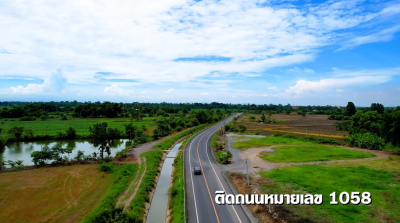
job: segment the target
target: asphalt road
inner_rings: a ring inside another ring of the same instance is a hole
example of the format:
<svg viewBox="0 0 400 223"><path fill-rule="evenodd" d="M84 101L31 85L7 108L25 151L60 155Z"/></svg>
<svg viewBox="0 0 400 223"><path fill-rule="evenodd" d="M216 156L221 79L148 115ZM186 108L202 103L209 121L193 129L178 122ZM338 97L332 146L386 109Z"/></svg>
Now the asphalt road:
<svg viewBox="0 0 400 223"><path fill-rule="evenodd" d="M234 116L229 118L208 129L194 137L187 145L185 152L185 172L188 218L188 223L230 223L234 222L243 223L251 222L240 205L219 205L215 203L215 191L225 191L226 194L233 194L233 193L223 177L220 170L211 153L212 152L209 143L213 134L225 123L229 122ZM193 175L193 167L197 166L202 168L202 175Z"/></svg>

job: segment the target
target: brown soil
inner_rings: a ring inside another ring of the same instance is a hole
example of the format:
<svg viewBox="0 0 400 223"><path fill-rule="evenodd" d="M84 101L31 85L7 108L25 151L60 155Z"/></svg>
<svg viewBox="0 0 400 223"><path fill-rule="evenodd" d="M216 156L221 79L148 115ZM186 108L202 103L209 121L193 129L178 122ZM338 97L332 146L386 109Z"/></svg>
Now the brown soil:
<svg viewBox="0 0 400 223"><path fill-rule="evenodd" d="M255 188L252 186L247 186L247 183L245 178L240 174L231 173L229 176L232 183L233 183L237 190L239 194L255 194L259 191ZM274 220L265 208L264 206L260 205L247 205L251 211L255 214L258 219L265 223L272 223L276 222Z"/></svg>
<svg viewBox="0 0 400 223"><path fill-rule="evenodd" d="M271 116L271 120L284 121L284 123L266 123L250 122L249 119L250 116L255 116L258 121L261 117L261 115L246 114L239 116L239 117L236 123L237 126L241 124L245 125L249 132L260 131L262 135L269 135L273 133L292 134L304 136L308 135L317 136L329 137L337 139L342 138L343 135L348 135L347 131L337 131L335 126L333 124L338 120L328 120L328 115L308 115L305 117L295 114L288 115L284 114L274 114Z"/></svg>

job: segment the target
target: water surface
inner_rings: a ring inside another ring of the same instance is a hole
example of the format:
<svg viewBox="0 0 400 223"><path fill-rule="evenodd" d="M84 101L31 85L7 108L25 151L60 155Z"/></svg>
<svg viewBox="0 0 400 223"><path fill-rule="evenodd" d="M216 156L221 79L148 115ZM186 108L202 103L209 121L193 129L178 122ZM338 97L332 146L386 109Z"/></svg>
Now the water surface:
<svg viewBox="0 0 400 223"><path fill-rule="evenodd" d="M154 195L152 200L151 205L148 216L147 215L146 223L160 223L165 222L168 203L168 190L170 187L171 178L172 170L172 166L175 157L181 144L181 142L173 147L172 151L169 152L165 160L159 177Z"/></svg>
<svg viewBox="0 0 400 223"><path fill-rule="evenodd" d="M23 165L28 166L34 164L30 155L33 151L40 151L45 145L51 148L58 143L62 145L62 148L73 148L73 152L69 154L69 158L72 159L76 156L78 150L84 151L84 155L92 155L95 151L99 158L99 152L98 147L94 147L86 141L68 140L66 141L49 141L27 142L23 142L14 144L6 147L4 152L0 156L2 156L4 161L10 160L14 161L19 160L24 160ZM125 149L129 144L129 140L124 139L122 140L117 140L111 147L111 157L114 157L118 151ZM104 153L104 157L107 157L107 153ZM62 156L68 156L68 154L63 154Z"/></svg>

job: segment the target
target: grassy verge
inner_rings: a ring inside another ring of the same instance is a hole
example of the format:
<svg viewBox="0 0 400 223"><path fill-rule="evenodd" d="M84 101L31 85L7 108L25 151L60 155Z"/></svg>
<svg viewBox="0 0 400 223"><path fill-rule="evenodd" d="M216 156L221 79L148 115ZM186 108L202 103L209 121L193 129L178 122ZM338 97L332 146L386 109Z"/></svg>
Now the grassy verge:
<svg viewBox="0 0 400 223"><path fill-rule="evenodd" d="M0 218L4 222L78 222L97 205L112 184L115 179L112 174L105 174L99 171L97 165L73 165L75 166L53 167L47 167L25 171L0 173L0 210Z"/></svg>
<svg viewBox="0 0 400 223"><path fill-rule="evenodd" d="M183 188L184 184L184 178L185 177L181 177L179 181L179 175L183 176L183 161L178 153L174 161L174 170L172 174L172 184L169 190L169 202L168 206L170 211L170 217L169 222L180 223L185 223L184 214L183 204L184 200L184 192Z"/></svg>
<svg viewBox="0 0 400 223"><path fill-rule="evenodd" d="M200 130L206 127L207 125L205 124L203 124L192 128L185 131L183 131L172 136L171 138L162 140L161 142L153 146L152 148L158 148L162 150L166 150L170 148L176 141L190 134Z"/></svg>
<svg viewBox="0 0 400 223"><path fill-rule="evenodd" d="M140 154L140 157L146 158L146 169L147 167L146 173L140 185L136 195L130 204L128 208L128 217L131 222L143 222L143 219L145 211L145 203L150 201L150 197L149 194L155 186L156 182L156 177L159 171L158 168L163 156L163 152L159 150L155 150Z"/></svg>
<svg viewBox="0 0 400 223"><path fill-rule="evenodd" d="M284 205L287 220L295 222L299 220L311 222L400 222L400 195L399 172L391 172L383 170L378 170L361 166L355 167L346 167L342 166L332 167L325 165L305 165L303 166L294 166L277 169L267 172L261 172L262 178L268 178L267 183L261 188L261 193L276 194L285 194L300 193L304 192L312 194L323 194L324 200L323 205ZM329 204L332 198L328 195L335 191L338 197L341 192L370 192L372 200L371 205L355 205L351 204L345 205L340 204L334 205ZM397 157L397 165L400 163Z"/></svg>
<svg viewBox="0 0 400 223"><path fill-rule="evenodd" d="M335 147L320 145L300 145L298 146L288 146L276 147L274 148L275 152L262 152L260 156L263 159L272 162L301 162L318 161L341 160L351 159L364 158L375 157L375 155L369 153L356 151L339 147Z"/></svg>
<svg viewBox="0 0 400 223"><path fill-rule="evenodd" d="M122 209L115 207L119 197L126 189L129 185L131 181L138 169L138 165L133 163L128 163L130 164L125 164L119 167L115 166L113 168L113 173L115 181L108 190L101 200L89 214L85 216L82 222L106 222L115 221L123 219L126 219L126 215L122 215Z"/></svg>

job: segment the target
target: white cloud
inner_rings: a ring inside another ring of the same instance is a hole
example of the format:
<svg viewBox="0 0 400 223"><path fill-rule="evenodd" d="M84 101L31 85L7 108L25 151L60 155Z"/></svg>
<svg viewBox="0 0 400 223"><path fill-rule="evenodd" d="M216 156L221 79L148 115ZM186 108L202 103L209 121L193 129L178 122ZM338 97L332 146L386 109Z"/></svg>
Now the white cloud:
<svg viewBox="0 0 400 223"><path fill-rule="evenodd" d="M174 91L174 89L169 89L165 92L168 94Z"/></svg>
<svg viewBox="0 0 400 223"><path fill-rule="evenodd" d="M311 69L306 68L302 69L297 67L295 67L291 69L286 70L290 72L301 73L315 73L315 71Z"/></svg>
<svg viewBox="0 0 400 223"><path fill-rule="evenodd" d="M377 42L383 42L388 41L392 39L394 34L400 30L400 25L398 25L393 27L385 29L375 33L369 34L370 35L356 37L350 40L343 45L339 50L351 49L357 46L364 44L372 43Z"/></svg>
<svg viewBox="0 0 400 223"><path fill-rule="evenodd" d="M336 93L337 92L341 93L346 92L345 90L341 89L336 89Z"/></svg>
<svg viewBox="0 0 400 223"><path fill-rule="evenodd" d="M268 87L269 90L273 90L278 89L274 86L272 87Z"/></svg>
<svg viewBox="0 0 400 223"><path fill-rule="evenodd" d="M385 76L355 76L357 77L345 78L336 78L322 79L318 81L299 80L294 86L292 86L285 90L285 96L291 96L296 97L304 93L309 92L328 92L334 89L350 86L354 86L361 85L361 86L374 85L387 82L391 79L391 77Z"/></svg>
<svg viewBox="0 0 400 223"><path fill-rule="evenodd" d="M341 70L340 69L336 67L332 67L332 70L337 71Z"/></svg>
<svg viewBox="0 0 400 223"><path fill-rule="evenodd" d="M206 92L202 92L204 93L200 93L200 95L205 96L206 96L210 93Z"/></svg>
<svg viewBox="0 0 400 223"><path fill-rule="evenodd" d="M348 29L369 21L382 14L391 15L398 13L396 6L389 6L376 13L358 7L361 3L357 1L331 1L321 4L302 7L270 6L260 7L257 0L242 1L238 0L204 1L197 2L181 0L147 1L143 0L129 1L92 1L57 1L53 2L41 1L5 1L0 8L0 32L8 34L2 37L1 48L5 53L0 53L0 75L11 73L22 76L28 74L36 78L44 78L43 73L62 61L70 83L79 84L98 83L99 79L93 78L95 72L102 71L114 72L109 78L133 79L141 83L186 83L203 78L215 71L228 75L259 76L261 72L273 67L292 65L313 60L319 48L336 42L340 35ZM231 58L228 62L188 62L176 61L177 58L197 57L212 55ZM393 31L387 30L378 35L388 35ZM304 69L303 72L313 73L312 69ZM361 40L361 44L369 41Z"/></svg>
<svg viewBox="0 0 400 223"><path fill-rule="evenodd" d="M14 87L10 87L10 88L14 94L32 94L43 93L47 94L51 93L55 93L59 92L64 89L64 88L67 83L67 79L63 75L62 69L58 67L58 69L45 79L43 84L28 84L27 87L20 86Z"/></svg>

